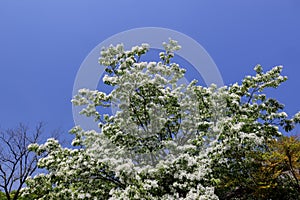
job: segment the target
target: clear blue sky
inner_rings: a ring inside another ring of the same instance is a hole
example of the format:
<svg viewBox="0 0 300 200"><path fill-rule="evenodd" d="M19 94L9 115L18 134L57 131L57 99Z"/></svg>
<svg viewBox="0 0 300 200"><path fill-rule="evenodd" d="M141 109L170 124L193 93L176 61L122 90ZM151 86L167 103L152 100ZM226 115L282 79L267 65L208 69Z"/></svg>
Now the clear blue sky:
<svg viewBox="0 0 300 200"><path fill-rule="evenodd" d="M74 125L72 115L72 107L70 101L72 97L72 89L75 77L80 65L89 52L98 44L110 36L129 29L149 26L169 28L183 33L195 39L206 49L217 65L226 84L239 81L247 74L253 74L253 67L260 62L266 70L275 65L284 65L283 74L288 76L289 80L276 90L269 93L285 104L288 114L295 114L300 108L299 97L300 75L300 4L298 0L234 0L218 1L214 0L166 1L150 0L152 1L114 0L107 1L95 0L28 0L24 1L10 0L0 0L0 89L1 93L0 104L0 128L15 127L20 121L32 125L41 120L47 122L49 128L61 127L65 130L69 130Z"/></svg>

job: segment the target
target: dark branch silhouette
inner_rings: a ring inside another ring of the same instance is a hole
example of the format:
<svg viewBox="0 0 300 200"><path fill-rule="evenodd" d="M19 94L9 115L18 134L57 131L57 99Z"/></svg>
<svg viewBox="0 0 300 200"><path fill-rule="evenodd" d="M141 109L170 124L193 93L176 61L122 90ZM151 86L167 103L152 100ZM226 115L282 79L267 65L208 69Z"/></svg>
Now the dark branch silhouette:
<svg viewBox="0 0 300 200"><path fill-rule="evenodd" d="M13 129L9 129L4 131L0 131L0 190L3 190L8 200L16 200L20 195L21 190L25 183L26 178L32 175L37 170L37 166L38 158L36 154L28 150L28 145L35 143L40 143L42 140L43 129L45 124L41 122L36 125L35 130L30 130L27 126L23 124L19 124L17 128Z"/></svg>

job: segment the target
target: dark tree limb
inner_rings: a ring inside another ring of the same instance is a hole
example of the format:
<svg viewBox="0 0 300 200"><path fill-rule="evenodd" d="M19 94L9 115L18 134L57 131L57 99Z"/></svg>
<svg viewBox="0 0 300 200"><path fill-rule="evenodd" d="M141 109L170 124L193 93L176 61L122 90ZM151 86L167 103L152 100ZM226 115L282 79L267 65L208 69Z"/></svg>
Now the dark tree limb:
<svg viewBox="0 0 300 200"><path fill-rule="evenodd" d="M28 146L33 143L41 143L42 139L43 129L45 125L43 122L38 123L33 131L30 131L28 127L24 124L20 124L17 128L13 129L9 129L4 131L0 131L0 189L3 190L8 200L16 200L20 197L20 192L25 183L26 178L34 174L37 169L38 156L35 153L28 150ZM11 195L14 190L14 193L11 197Z"/></svg>

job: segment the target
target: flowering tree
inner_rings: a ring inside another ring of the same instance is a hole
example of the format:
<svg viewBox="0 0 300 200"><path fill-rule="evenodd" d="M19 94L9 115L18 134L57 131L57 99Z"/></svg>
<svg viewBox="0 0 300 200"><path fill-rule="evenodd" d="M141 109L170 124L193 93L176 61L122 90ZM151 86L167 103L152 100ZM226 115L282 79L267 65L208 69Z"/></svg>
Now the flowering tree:
<svg viewBox="0 0 300 200"><path fill-rule="evenodd" d="M38 199L217 199L235 192L232 185L227 186L225 182L233 176L245 175L247 166L254 162L248 152L258 151L265 143L281 135L278 126L283 127L287 131L292 130L295 123L300 122L300 113L290 120L282 110L283 105L262 93L264 89L270 87L277 87L287 79L280 75L281 67L275 67L264 74L260 65L255 67L256 75L247 77L239 84L219 88L215 85L205 87L198 85L196 79L188 84L179 84L179 80L184 77L185 69L170 61L174 56L174 52L180 48L176 41L170 40L169 43L162 43L166 51L159 54L160 62L142 62L142 56L150 49L146 43L126 51L122 45L111 46L102 50L99 62L104 66L107 73L103 79L104 83L114 87L110 93L106 94L97 90L81 89L72 101L74 105L83 105L87 106L80 112L88 117L93 117L99 124L100 132L93 130L84 130L77 126L70 131L76 136L71 144L78 148L62 148L57 140L50 139L43 145L32 144L29 148L38 154L47 153L48 156L39 160L38 166L47 170L47 174L40 174L26 181L28 187L23 190L23 196L34 195ZM119 108L115 114L105 114L103 108L115 105ZM226 185L226 192L219 188Z"/></svg>

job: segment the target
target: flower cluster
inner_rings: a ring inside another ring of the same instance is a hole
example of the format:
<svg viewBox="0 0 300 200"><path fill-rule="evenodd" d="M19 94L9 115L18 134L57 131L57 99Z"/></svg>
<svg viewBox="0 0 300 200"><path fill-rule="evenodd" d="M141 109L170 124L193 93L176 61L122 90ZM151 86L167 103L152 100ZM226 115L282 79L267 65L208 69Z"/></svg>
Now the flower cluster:
<svg viewBox="0 0 300 200"><path fill-rule="evenodd" d="M169 44L164 42L165 51L158 54L161 60L157 62L143 62L142 57L149 49L149 45L143 44L125 52L123 44L102 49L99 63L104 66L107 73L103 79L104 83L114 87L109 94L82 88L72 101L74 105L87 106L80 112L88 117L94 117L99 124L100 132L82 130L78 125L71 130L75 137L72 144L76 149L62 148L56 140L50 139L44 144L39 146L34 144L29 147L38 154L46 153L47 156L39 160L39 167L47 170L47 174L40 174L27 180L27 187L23 192L24 196L32 194L38 199L219 199L214 190L225 176L231 173L244 173L244 168L252 161L247 155L247 151L254 151L266 142L281 134L277 126L281 126L288 131L293 129L295 123L300 123L300 114L296 114L293 119L289 119L283 111L283 105L274 99L268 98L263 93L264 89L271 87L276 88L287 78L280 75L282 67L276 67L265 73L259 65L255 67L256 75L246 77L241 84L236 83L232 85L219 88L215 85L206 87L198 85L196 79L188 84L179 84L179 80L184 76L186 70L171 62L175 51L181 48L176 41L170 40ZM100 107L109 107L113 104L118 105L118 111L113 115L102 113Z"/></svg>

